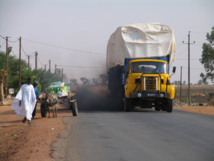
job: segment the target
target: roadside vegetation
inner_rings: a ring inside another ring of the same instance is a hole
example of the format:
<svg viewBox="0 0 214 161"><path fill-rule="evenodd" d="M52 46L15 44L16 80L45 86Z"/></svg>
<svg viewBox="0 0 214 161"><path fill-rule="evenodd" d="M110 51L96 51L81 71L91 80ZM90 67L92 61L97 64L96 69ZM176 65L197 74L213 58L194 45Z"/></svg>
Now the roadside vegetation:
<svg viewBox="0 0 214 161"><path fill-rule="evenodd" d="M21 84L24 84L29 76L30 78L31 76L32 80L37 80L39 83L38 87L39 91L40 92L45 90L53 80L56 81L62 81L63 77L66 77L67 76L63 74L63 76L62 75L62 71L59 69L56 70L56 74L51 72L52 71L44 71L46 70L42 68L35 70L34 70L30 67L28 70L28 65L26 61L25 60L21 60ZM10 88L14 88L15 94L18 92L19 88L19 59L9 54L8 59L8 71L7 75L8 81L8 89ZM5 71L6 65L6 56L4 52L0 52L0 69ZM3 84L4 94L5 92L5 82L4 80ZM36 76L37 74L37 78Z"/></svg>

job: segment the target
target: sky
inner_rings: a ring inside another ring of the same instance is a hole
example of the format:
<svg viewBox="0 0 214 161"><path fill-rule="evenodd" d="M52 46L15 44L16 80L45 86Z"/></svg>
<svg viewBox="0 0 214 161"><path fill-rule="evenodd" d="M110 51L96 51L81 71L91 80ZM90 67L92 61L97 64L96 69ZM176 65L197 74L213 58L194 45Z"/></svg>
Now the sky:
<svg viewBox="0 0 214 161"><path fill-rule="evenodd" d="M176 73L171 77L171 81L180 80L180 68L183 68L182 81L188 82L188 44L188 34L190 31L190 42L196 44L191 44L190 49L190 64L191 68L190 79L191 83L197 83L200 79L200 73L205 71L199 60L202 54L202 44L206 42L206 33L210 33L211 29L214 25L214 0L0 0L0 36L0 51L6 51L6 46L5 41L2 37L9 36L9 46L13 47L11 54L19 58L19 42L18 40L21 36L22 50L22 59L27 61L27 55L30 55L30 66L35 70L35 52L38 52L38 68L44 68L45 63L49 69L49 60L51 60L51 71L54 72L55 65L59 68L66 74L68 79L76 79L80 82L80 77L85 77L89 79L98 78L100 74L106 73L106 52L108 40L113 32L120 26L138 23L160 23L171 27L174 31L177 49L176 60L171 65L177 68Z"/></svg>

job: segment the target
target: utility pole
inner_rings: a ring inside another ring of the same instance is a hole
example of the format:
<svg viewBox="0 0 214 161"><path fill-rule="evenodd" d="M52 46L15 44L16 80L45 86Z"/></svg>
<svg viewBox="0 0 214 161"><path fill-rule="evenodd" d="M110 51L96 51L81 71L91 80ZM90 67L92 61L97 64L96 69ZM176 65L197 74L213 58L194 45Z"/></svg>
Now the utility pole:
<svg viewBox="0 0 214 161"><path fill-rule="evenodd" d="M56 73L57 65L55 63L55 82L56 80Z"/></svg>
<svg viewBox="0 0 214 161"><path fill-rule="evenodd" d="M62 69L62 83L63 81L63 67Z"/></svg>
<svg viewBox="0 0 214 161"><path fill-rule="evenodd" d="M181 66L180 79L180 102L182 102L182 66Z"/></svg>
<svg viewBox="0 0 214 161"><path fill-rule="evenodd" d="M19 88L21 88L21 38L20 36L19 43Z"/></svg>
<svg viewBox="0 0 214 161"><path fill-rule="evenodd" d="M37 77L37 57L38 53L36 51L35 53L35 65L36 75L36 79Z"/></svg>
<svg viewBox="0 0 214 161"><path fill-rule="evenodd" d="M191 105L191 101L190 88L190 44L194 44L195 42L194 40L193 43L190 43L190 32L189 30L188 39L188 43L184 43L184 42L183 40L183 44L188 44L188 92L189 106Z"/></svg>
<svg viewBox="0 0 214 161"><path fill-rule="evenodd" d="M8 74L8 37L6 37L6 71ZM5 84L5 98L7 98L8 90L8 79L6 75Z"/></svg>
<svg viewBox="0 0 214 161"><path fill-rule="evenodd" d="M29 71L30 63L30 56L28 54L28 69Z"/></svg>
<svg viewBox="0 0 214 161"><path fill-rule="evenodd" d="M51 68L51 60L49 60L49 76L50 78Z"/></svg>
<svg viewBox="0 0 214 161"><path fill-rule="evenodd" d="M46 79L46 63L45 65L45 81Z"/></svg>

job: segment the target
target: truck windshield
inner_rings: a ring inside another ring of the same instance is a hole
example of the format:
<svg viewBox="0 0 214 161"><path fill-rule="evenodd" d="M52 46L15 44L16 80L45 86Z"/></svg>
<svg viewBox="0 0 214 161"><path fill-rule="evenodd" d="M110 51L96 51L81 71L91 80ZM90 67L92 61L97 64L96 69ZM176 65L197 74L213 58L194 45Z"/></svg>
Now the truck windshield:
<svg viewBox="0 0 214 161"><path fill-rule="evenodd" d="M148 61L150 62L135 62L131 64L131 73L167 73L168 70L167 67L166 63L160 62L154 62Z"/></svg>

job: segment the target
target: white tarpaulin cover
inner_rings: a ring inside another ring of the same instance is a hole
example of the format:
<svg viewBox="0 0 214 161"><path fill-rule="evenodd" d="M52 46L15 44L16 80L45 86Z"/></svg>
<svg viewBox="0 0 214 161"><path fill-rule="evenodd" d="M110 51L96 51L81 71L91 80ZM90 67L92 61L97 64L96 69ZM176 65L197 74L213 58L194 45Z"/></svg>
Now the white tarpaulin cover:
<svg viewBox="0 0 214 161"><path fill-rule="evenodd" d="M110 68L119 65L124 65L124 62L125 58L140 58L157 57L161 57L169 55L169 60L170 62L175 61L176 53L176 45L173 30L169 27L168 26L156 23L144 23L140 24L135 24L124 26L118 27L117 29L110 37L107 48L107 57L106 62L107 68Z"/></svg>

